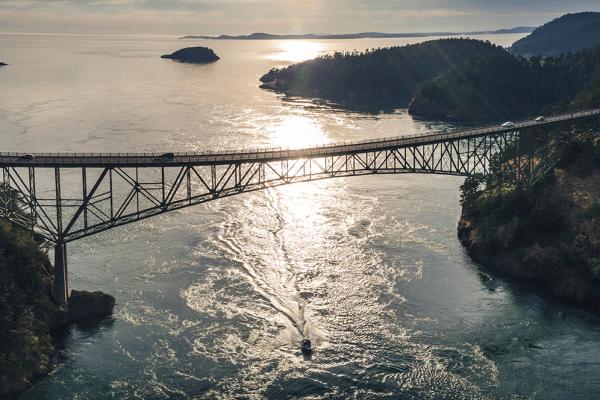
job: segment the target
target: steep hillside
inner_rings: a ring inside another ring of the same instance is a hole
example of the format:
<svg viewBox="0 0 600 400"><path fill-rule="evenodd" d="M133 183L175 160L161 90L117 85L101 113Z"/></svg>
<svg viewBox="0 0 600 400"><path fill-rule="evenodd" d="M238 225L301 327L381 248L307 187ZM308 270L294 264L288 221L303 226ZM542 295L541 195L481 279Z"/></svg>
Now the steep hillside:
<svg viewBox="0 0 600 400"><path fill-rule="evenodd" d="M560 157L560 162L547 177L532 189L526 189L515 186L507 169L500 168L496 174L482 182L475 178L468 179L463 186L462 215L458 230L458 236L473 259L486 268L517 278L537 282L556 296L600 310L600 125L597 121L586 129L566 129L557 137L550 139L550 146Z"/></svg>
<svg viewBox="0 0 600 400"><path fill-rule="evenodd" d="M542 26L536 29L529 35L514 43L510 49L513 54L528 56L538 55L547 56L556 55L569 52L577 52L586 49L595 45L600 44L600 13L596 12L581 12L583 13L568 14L549 22Z"/></svg>
<svg viewBox="0 0 600 400"><path fill-rule="evenodd" d="M427 82L418 90L409 107L409 112L413 115L426 118L462 121L497 121L532 116L538 114L548 114L600 106L600 45L578 53L547 58L533 57L528 59L514 57L508 54L478 58L450 70Z"/></svg>
<svg viewBox="0 0 600 400"><path fill-rule="evenodd" d="M0 221L0 295L0 396L19 392L25 389L31 381L46 374L49 370L50 355L55 349L49 333L58 321L66 319L65 315L51 300L52 281L51 277L52 269L46 253L38 242L22 230L13 228L7 223Z"/></svg>
<svg viewBox="0 0 600 400"><path fill-rule="evenodd" d="M531 115L542 109L549 101L556 100L559 96L539 78L538 80L529 65L507 54L501 56L479 58L447 72L427 82L418 90L409 107L409 114L430 119L462 121L476 121L503 120Z"/></svg>

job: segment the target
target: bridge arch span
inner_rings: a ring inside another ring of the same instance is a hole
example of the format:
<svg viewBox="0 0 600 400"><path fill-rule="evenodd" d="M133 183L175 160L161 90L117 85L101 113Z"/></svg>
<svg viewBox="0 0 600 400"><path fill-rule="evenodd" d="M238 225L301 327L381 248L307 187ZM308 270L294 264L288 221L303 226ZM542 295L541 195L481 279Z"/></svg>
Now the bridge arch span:
<svg viewBox="0 0 600 400"><path fill-rule="evenodd" d="M29 155L21 153L0 153L1 180L0 185L0 217L31 229L55 245L56 270L62 285L56 296L58 303L64 303L67 297L66 270L66 243L147 218L225 197L295 183L342 177L384 174L423 173L461 176L486 175L491 172L499 154L512 153L502 165L515 170L515 174L530 183L555 164L551 154L540 158L538 149L548 143L550 133L563 127L600 117L600 110L589 110L578 113L561 115L541 120L520 122L509 126L494 126L460 131L407 136L319 146L303 149L270 149L222 152L152 154L148 153L44 153Z"/></svg>

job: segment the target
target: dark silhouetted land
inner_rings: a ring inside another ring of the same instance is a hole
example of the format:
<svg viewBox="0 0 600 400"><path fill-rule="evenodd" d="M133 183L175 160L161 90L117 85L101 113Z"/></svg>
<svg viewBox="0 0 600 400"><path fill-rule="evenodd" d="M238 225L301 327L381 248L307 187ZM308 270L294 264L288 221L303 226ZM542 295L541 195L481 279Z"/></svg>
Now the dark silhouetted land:
<svg viewBox="0 0 600 400"><path fill-rule="evenodd" d="M401 38L420 37L443 36L470 35L499 34L524 33L531 33L535 28L531 27L516 27L514 28L485 31L463 32L429 32L421 33L417 32L401 33L366 32L347 34L286 34L282 35L258 32L247 35L229 35L211 36L193 35L185 36L179 39L197 39L220 40L274 40L315 39L347 39L384 38Z"/></svg>
<svg viewBox="0 0 600 400"><path fill-rule="evenodd" d="M476 58L448 71L425 83L416 93L409 108L410 113L417 116L435 119L470 121L490 121L526 117L541 113L550 113L573 109L595 108L600 106L600 46L596 46L579 53L546 58L534 57L528 59L514 57L507 53Z"/></svg>
<svg viewBox="0 0 600 400"><path fill-rule="evenodd" d="M221 58L216 55L212 49L205 47L189 47L187 48L181 49L171 54L161 56L161 58L174 60L187 63L209 63L217 61Z"/></svg>
<svg viewBox="0 0 600 400"><path fill-rule="evenodd" d="M283 68L275 68L260 78L263 88L279 91L290 95L326 99L347 106L360 106L377 108L398 107L407 107L417 90L427 81L473 58L487 56L506 54L504 49L486 42L470 39L441 39L401 47L383 48L368 50L364 52L337 52Z"/></svg>
<svg viewBox="0 0 600 400"><path fill-rule="evenodd" d="M600 45L578 53L545 58L537 57L525 58L515 56L503 48L484 41L452 38L435 40L407 46L368 50L364 52L335 53L282 68L275 68L260 78L262 88L272 90L294 96L323 99L350 108L372 109L373 111L408 107L410 114L422 118L476 123L498 121L578 108L592 108L600 106Z"/></svg>
<svg viewBox="0 0 600 400"><path fill-rule="evenodd" d="M596 45L600 44L600 13L596 12L581 12L583 13L568 14L549 22L542 26L536 29L529 35L514 43L510 49L513 54L528 56L538 55L549 56L572 52L578 52Z"/></svg>

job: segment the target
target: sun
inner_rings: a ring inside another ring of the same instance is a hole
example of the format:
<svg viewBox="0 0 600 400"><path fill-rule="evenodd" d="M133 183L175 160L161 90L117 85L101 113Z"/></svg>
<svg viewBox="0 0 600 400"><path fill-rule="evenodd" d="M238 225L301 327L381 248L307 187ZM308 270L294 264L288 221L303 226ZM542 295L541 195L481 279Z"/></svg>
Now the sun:
<svg viewBox="0 0 600 400"><path fill-rule="evenodd" d="M272 59L280 61L299 62L317 57L325 48L325 46L315 41L297 40L289 40L287 41L283 41L278 47L278 51L271 56Z"/></svg>

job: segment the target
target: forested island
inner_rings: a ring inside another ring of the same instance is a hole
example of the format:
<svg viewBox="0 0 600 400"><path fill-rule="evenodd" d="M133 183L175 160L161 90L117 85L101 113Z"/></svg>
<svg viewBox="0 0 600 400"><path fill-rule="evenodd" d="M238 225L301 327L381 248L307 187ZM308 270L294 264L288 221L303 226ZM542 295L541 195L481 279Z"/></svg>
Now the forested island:
<svg viewBox="0 0 600 400"><path fill-rule="evenodd" d="M408 108L411 115L424 118L475 123L498 121L569 109L599 106L600 102L597 95L600 91L600 46L595 46L578 53L543 58L539 56L528 58L513 55L504 48L473 39L451 38L398 47L373 49L362 52L335 53L282 68L274 68L260 78L262 88L284 93L288 95L324 99L345 107L378 110Z"/></svg>
<svg viewBox="0 0 600 400"><path fill-rule="evenodd" d="M199 64L216 62L221 58L215 54L215 53L212 49L205 47L188 47L176 51L170 54L162 55L161 58L165 59L169 59L181 62L188 63L194 63Z"/></svg>
<svg viewBox="0 0 600 400"><path fill-rule="evenodd" d="M600 312L600 123L596 121L583 128L580 123L577 128L568 126L546 138L548 151L558 156L558 164L534 186L520 185L514 174L506 165L505 155L501 154L495 161L495 173L486 178L476 177L468 178L462 187L462 216L459 223L458 236L473 259L485 267L506 275L538 283L555 295L566 300L592 307ZM538 153L535 157L544 157Z"/></svg>
<svg viewBox="0 0 600 400"><path fill-rule="evenodd" d="M484 56L501 56L507 52L501 47L477 40L469 39L441 39L401 47L381 48L358 52L335 53L279 69L275 68L260 78L262 88L275 90L294 96L321 98L351 107L380 108L406 107L422 85L429 80L471 59Z"/></svg>
<svg viewBox="0 0 600 400"><path fill-rule="evenodd" d="M0 398L17 395L25 390L34 382L47 375L55 362L60 340L68 331L69 325L86 321L98 321L111 314L116 301L112 296L98 292L72 291L67 309L58 306L52 302L52 283L53 267L49 260L44 242L25 229L13 226L9 222L0 220L0 297Z"/></svg>

